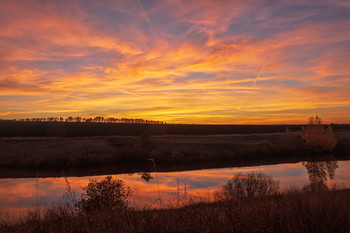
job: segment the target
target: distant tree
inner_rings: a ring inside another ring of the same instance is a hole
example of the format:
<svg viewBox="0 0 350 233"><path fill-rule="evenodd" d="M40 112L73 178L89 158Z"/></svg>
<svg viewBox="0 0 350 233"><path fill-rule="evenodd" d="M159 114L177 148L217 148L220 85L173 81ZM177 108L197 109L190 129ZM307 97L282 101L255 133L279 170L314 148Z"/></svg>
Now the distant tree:
<svg viewBox="0 0 350 233"><path fill-rule="evenodd" d="M328 151L332 151L335 147L337 140L332 129L332 127L323 125L322 122L321 117L320 119L317 115L314 119L314 117L310 117L308 121L306 126L302 128L304 132L302 138L305 140L306 144L316 149Z"/></svg>

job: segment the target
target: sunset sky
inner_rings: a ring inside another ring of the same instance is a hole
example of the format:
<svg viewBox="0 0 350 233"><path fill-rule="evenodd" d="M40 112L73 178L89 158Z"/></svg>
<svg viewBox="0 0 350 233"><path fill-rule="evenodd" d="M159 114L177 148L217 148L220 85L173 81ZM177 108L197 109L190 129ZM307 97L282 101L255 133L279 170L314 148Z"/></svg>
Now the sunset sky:
<svg viewBox="0 0 350 233"><path fill-rule="evenodd" d="M0 118L6 119L57 116L76 116L91 117L95 116L140 118L178 123L245 124L305 123L308 117L317 114L326 122L350 123L350 0L295 1L175 0L127 0L123 1L101 0L70 1L66 0L1 0L0 5Z"/></svg>

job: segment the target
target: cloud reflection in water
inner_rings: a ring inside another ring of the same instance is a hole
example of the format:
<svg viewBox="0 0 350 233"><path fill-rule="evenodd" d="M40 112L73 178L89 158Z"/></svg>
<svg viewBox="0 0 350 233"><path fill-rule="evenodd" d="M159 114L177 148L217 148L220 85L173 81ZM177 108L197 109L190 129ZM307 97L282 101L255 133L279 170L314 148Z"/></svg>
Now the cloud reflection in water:
<svg viewBox="0 0 350 233"><path fill-rule="evenodd" d="M161 197L164 205L177 199L178 195L182 198L208 198L218 188L224 184L233 176L238 172L247 173L250 171L257 170L272 176L280 181L280 186L284 188L292 186L303 187L309 183L309 177L304 165L301 163L269 165L250 167L215 169L173 172L158 172L159 186ZM59 178L31 178L9 179L0 179L0 205L1 213L15 213L20 211L29 207L33 207L37 204L43 206L49 205L59 202L63 202L63 197L66 187L64 177ZM142 173L135 174L120 174L112 176L125 181L126 185L130 187L133 192L132 205L139 207L143 207L147 204L155 203L158 198L158 189L156 179L150 179L147 181L141 178ZM333 180L328 179L328 186L334 183L343 184L349 187L350 183L350 161L339 161ZM78 197L82 191L81 187L85 186L89 183L89 179L101 179L106 176L95 176L93 177L68 177L72 189ZM154 176L154 172L148 175Z"/></svg>

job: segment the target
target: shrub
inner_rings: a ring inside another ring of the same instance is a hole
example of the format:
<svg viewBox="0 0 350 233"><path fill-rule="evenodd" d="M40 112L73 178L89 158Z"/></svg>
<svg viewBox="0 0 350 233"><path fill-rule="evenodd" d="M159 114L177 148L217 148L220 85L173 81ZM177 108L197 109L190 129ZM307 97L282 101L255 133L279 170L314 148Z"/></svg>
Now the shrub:
<svg viewBox="0 0 350 233"><path fill-rule="evenodd" d="M306 144L314 148L319 150L332 151L335 147L337 140L332 129L330 126L326 127L322 124L322 120L317 116L314 118L315 117L310 117L309 119L306 127L303 127L304 134L301 137L305 140Z"/></svg>
<svg viewBox="0 0 350 233"><path fill-rule="evenodd" d="M275 194L278 192L279 186L279 182L275 180L271 177L261 172L256 172L254 171L247 174L248 175L243 175L239 173L228 181L225 185L223 185L221 189L217 191L214 195L215 199L225 201L239 200L245 198L251 198L258 197Z"/></svg>
<svg viewBox="0 0 350 233"><path fill-rule="evenodd" d="M86 212L97 211L112 211L126 209L128 205L128 200L131 196L132 192L129 187L125 186L124 181L117 179L113 179L112 176L107 176L106 178L100 181L90 180L90 182L87 186L83 187L84 192L81 197L80 201L77 203L77 207L82 211Z"/></svg>
<svg viewBox="0 0 350 233"><path fill-rule="evenodd" d="M151 137L149 133L147 132L145 133L140 136L141 142L143 147L145 147L150 144L151 140L150 139Z"/></svg>

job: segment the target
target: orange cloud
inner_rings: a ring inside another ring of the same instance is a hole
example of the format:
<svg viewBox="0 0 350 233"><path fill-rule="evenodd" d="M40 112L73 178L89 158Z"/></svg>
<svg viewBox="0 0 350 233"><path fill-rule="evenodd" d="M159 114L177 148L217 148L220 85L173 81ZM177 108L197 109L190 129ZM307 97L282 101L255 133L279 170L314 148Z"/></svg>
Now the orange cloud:
<svg viewBox="0 0 350 233"><path fill-rule="evenodd" d="M350 20L345 11L346 6L328 2L315 7L313 11L300 10L305 2L279 3L271 7L264 1L241 2L213 1L163 1L158 3L138 1L127 3L103 3L95 0L88 5L81 5L77 2L68 4L64 1L52 3L31 0L23 4L19 1L4 2L0 3L2 16L0 38L0 58L1 62L0 79L0 102L3 112L12 112L5 117L32 116L35 112L49 114L87 114L111 116L117 113L122 117L137 117L183 123L260 123L287 122L302 123L313 110L321 111L328 117L344 123L349 120L345 116L326 114L326 109L339 106L339 112L349 113L345 110L350 97L346 88L349 83L349 53L346 48L350 35L347 29Z"/></svg>

